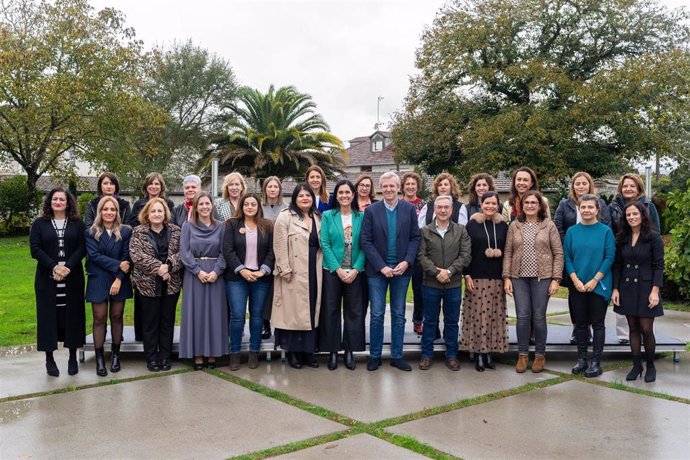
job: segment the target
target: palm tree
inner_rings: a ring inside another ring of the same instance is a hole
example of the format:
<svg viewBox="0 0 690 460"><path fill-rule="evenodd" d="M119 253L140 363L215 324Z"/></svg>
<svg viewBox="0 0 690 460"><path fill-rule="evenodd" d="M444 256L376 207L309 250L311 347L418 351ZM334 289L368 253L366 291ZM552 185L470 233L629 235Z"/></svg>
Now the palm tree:
<svg viewBox="0 0 690 460"><path fill-rule="evenodd" d="M309 95L300 93L292 85L275 90L272 84L266 94L248 87L240 88L237 101L228 107L229 115L226 121L227 133L218 139L200 161L200 169L207 170L213 158L218 157L220 162L219 173L224 174L234 170L250 177L263 178L272 176L301 178L310 165L319 164L329 177L341 172L347 154L341 140L329 132L329 126L315 110L316 106Z"/></svg>

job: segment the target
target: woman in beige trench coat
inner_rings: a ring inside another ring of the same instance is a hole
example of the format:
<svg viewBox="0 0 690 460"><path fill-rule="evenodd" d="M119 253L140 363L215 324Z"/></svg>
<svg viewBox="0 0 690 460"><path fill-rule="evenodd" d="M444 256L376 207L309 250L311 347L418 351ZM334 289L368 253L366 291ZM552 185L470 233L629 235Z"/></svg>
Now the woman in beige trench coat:
<svg viewBox="0 0 690 460"><path fill-rule="evenodd" d="M299 369L304 365L315 368L319 366L314 356L318 336L316 329L319 322L323 254L320 248L320 236L321 218L315 206L315 197L308 184L298 184L294 189L289 207L280 213L275 223L273 240L275 257L274 284L274 295L271 321L275 328L275 343L287 351L288 362L291 367Z"/></svg>

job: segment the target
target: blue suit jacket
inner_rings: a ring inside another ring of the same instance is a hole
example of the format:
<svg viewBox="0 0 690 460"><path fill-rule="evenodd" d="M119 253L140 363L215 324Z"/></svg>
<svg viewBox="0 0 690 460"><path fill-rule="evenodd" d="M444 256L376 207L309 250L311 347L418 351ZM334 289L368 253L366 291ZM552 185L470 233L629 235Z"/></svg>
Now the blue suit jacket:
<svg viewBox="0 0 690 460"><path fill-rule="evenodd" d="M132 231L129 226L121 226L121 239L117 242L114 236L109 236L105 231L97 242L93 235L90 228L86 229L85 236L87 251L86 271L88 275L85 300L91 302L102 302L111 297L109 294L110 288L116 276L122 281L119 293L115 296L112 296L112 300L123 300L132 297L132 290L129 275L121 271L119 266L122 261L129 260L129 244Z"/></svg>
<svg viewBox="0 0 690 460"><path fill-rule="evenodd" d="M367 276L379 275L382 268L386 266L387 250L389 234L386 213L385 201L381 200L368 206L364 213L361 235L361 244L366 256L366 272ZM406 275L411 275L413 266L415 262L421 239L415 206L400 199L397 205L397 221L396 234L389 237L396 238L397 263L407 261L409 265Z"/></svg>

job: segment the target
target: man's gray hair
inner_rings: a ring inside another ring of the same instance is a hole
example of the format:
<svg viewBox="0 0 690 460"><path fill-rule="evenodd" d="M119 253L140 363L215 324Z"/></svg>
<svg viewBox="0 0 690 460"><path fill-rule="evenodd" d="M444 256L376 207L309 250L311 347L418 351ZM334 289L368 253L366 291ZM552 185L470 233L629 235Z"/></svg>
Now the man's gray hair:
<svg viewBox="0 0 690 460"><path fill-rule="evenodd" d="M191 174L193 175L188 175L184 177L183 182L183 188L187 183L191 182L195 182L200 188L201 186L201 180L199 176L195 175Z"/></svg>
<svg viewBox="0 0 690 460"><path fill-rule="evenodd" d="M448 195L440 195L442 196L438 196L434 201L434 206L441 200L448 200L452 207L453 201L453 197Z"/></svg>
<svg viewBox="0 0 690 460"><path fill-rule="evenodd" d="M382 174L379 179L379 187L381 187L383 181L386 180L391 179L395 179L396 182L399 187L401 184L401 182L400 178L396 172L392 171L389 171Z"/></svg>

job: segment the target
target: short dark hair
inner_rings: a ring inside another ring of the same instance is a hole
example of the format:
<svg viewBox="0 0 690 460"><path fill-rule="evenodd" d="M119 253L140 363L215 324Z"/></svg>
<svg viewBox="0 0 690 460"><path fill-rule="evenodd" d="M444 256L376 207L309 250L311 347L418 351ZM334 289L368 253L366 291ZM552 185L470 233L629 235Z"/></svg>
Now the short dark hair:
<svg viewBox="0 0 690 460"><path fill-rule="evenodd" d="M115 185L115 195L118 195L120 190L119 181L117 177L114 173L108 172L104 172L98 177L97 188L97 192L99 196L102 195L102 190L101 186L103 181L107 178Z"/></svg>

